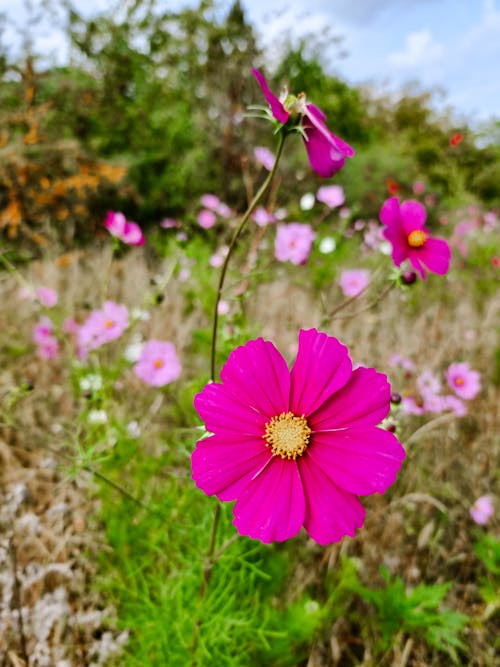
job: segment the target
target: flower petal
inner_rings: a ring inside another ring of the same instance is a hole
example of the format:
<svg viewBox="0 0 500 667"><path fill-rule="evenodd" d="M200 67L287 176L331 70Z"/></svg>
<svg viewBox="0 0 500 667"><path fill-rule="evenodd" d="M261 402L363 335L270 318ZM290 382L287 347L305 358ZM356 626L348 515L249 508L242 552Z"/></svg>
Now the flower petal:
<svg viewBox="0 0 500 667"><path fill-rule="evenodd" d="M352 365L347 348L335 338L314 329L300 331L297 357L291 373L290 408L296 415L309 415L319 408L334 393L344 386L348 381L352 372Z"/></svg>
<svg viewBox="0 0 500 667"><path fill-rule="evenodd" d="M419 260L432 272L439 275L443 275L448 272L451 259L451 251L447 242L441 239L433 238L427 238L424 246L420 249Z"/></svg>
<svg viewBox="0 0 500 667"><path fill-rule="evenodd" d="M400 207L400 213L404 228L405 233L408 235L413 231L417 229L421 229L424 227L427 215L425 207L420 202L413 200L409 200L402 203Z"/></svg>
<svg viewBox="0 0 500 667"><path fill-rule="evenodd" d="M198 442L195 450L192 454L192 478L198 487L208 495L215 495L222 501L228 501L235 500L258 472L269 462L273 455L262 439L238 435L234 439L227 436L214 435Z"/></svg>
<svg viewBox="0 0 500 667"><path fill-rule="evenodd" d="M299 460L299 469L305 494L306 510L304 526L311 538L322 545L340 541L345 535L354 536L356 529L361 527L364 521L365 511L359 500L356 496L337 487L322 471L307 454Z"/></svg>
<svg viewBox="0 0 500 667"><path fill-rule="evenodd" d="M390 394L391 388L386 376L372 368L361 368L354 370L347 384L322 404L318 410L308 417L308 423L313 432L343 428L347 427L376 426L386 417L390 409Z"/></svg>
<svg viewBox="0 0 500 667"><path fill-rule="evenodd" d="M357 495L369 495L376 492L383 493L393 483L406 455L404 449L393 434L381 428L373 427L363 427L336 431L327 431L315 433L307 450L307 456L340 488Z"/></svg>
<svg viewBox="0 0 500 667"><path fill-rule="evenodd" d="M242 493L234 507L234 524L240 534L268 543L274 541L282 541L292 537L298 533L304 521L305 511L305 501L301 478L295 461L284 460L279 457L274 457L272 461L255 477Z"/></svg>
<svg viewBox="0 0 500 667"><path fill-rule="evenodd" d="M194 406L201 418L205 423L208 431L219 434L233 434L239 436L253 436L260 438L265 431L265 424L268 418L228 391L223 385L216 383L211 383L206 385L200 393L195 396Z"/></svg>
<svg viewBox="0 0 500 667"><path fill-rule="evenodd" d="M289 399L290 373L284 358L272 343L259 338L248 342L244 345L237 348L231 353L221 372L221 378L227 391L231 393L241 402L253 408L269 419L289 409Z"/></svg>
<svg viewBox="0 0 500 667"><path fill-rule="evenodd" d="M396 266L400 266L402 262L408 258L408 246L407 241L400 227L394 225L383 230L383 236L390 242L392 247L391 256L393 261Z"/></svg>
<svg viewBox="0 0 500 667"><path fill-rule="evenodd" d="M264 76L256 69L252 69L252 73L255 77L264 94L266 100L270 106L273 117L281 123L285 123L288 121L289 115L285 108L278 98L271 91Z"/></svg>
<svg viewBox="0 0 500 667"><path fill-rule="evenodd" d="M315 127L311 125L304 124L307 138L304 142L311 168L322 178L329 178L343 167L345 163L345 157L336 145L326 138L324 134Z"/></svg>
<svg viewBox="0 0 500 667"><path fill-rule="evenodd" d="M385 201L381 208L379 216L382 223L389 227L399 227L400 219L400 210L398 197L395 196L390 198Z"/></svg>

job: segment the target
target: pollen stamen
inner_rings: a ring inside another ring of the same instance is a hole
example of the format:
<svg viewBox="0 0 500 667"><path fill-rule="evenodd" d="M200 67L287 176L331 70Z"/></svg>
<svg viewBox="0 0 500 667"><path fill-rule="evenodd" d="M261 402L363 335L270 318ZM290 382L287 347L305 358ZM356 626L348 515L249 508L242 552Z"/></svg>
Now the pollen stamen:
<svg viewBox="0 0 500 667"><path fill-rule="evenodd" d="M265 426L265 433L262 437L266 440L266 445L270 447L273 453L284 459L295 459L299 456L303 455L309 443L311 432L304 415L299 417L290 412L282 412L281 414L274 417Z"/></svg>
<svg viewBox="0 0 500 667"><path fill-rule="evenodd" d="M427 238L427 234L422 230L418 229L412 231L408 236L407 240L409 245L414 248L418 248L424 245Z"/></svg>

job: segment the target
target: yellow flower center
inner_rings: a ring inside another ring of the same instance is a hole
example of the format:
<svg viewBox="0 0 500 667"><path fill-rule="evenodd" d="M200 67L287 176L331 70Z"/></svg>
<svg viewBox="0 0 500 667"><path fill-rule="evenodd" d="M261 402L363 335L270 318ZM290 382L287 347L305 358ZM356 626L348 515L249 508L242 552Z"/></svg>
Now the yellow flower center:
<svg viewBox="0 0 500 667"><path fill-rule="evenodd" d="M311 432L304 415L299 417L290 412L284 412L279 415L274 417L265 426L265 433L262 437L266 440L266 445L270 447L273 453L280 456L284 459L295 459L304 453L309 442Z"/></svg>
<svg viewBox="0 0 500 667"><path fill-rule="evenodd" d="M426 233L422 230L414 230L409 234L407 239L410 246L414 248L418 248L423 246L427 238Z"/></svg>
<svg viewBox="0 0 500 667"><path fill-rule="evenodd" d="M156 359L154 363L154 367L158 369L162 368L164 365L164 361L161 359Z"/></svg>
<svg viewBox="0 0 500 667"><path fill-rule="evenodd" d="M106 320L105 324L105 328L109 329L113 327L115 323L113 320Z"/></svg>
<svg viewBox="0 0 500 667"><path fill-rule="evenodd" d="M464 382L463 378L459 377L458 376L455 380L455 385L457 386L461 386L465 383Z"/></svg>

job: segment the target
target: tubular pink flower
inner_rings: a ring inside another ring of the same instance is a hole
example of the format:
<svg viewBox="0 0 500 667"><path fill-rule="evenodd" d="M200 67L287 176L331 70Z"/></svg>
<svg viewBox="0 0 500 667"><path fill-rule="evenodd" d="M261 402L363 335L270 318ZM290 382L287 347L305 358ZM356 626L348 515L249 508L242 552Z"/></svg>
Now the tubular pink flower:
<svg viewBox="0 0 500 667"><path fill-rule="evenodd" d="M326 125L326 116L319 108L312 104L304 102L306 97L302 94L288 102L284 105L270 90L265 77L256 69L251 70L261 88L265 98L270 106L273 117L279 122L283 124L287 123L290 116L287 106L302 115L302 127L305 145L311 167L320 177L329 178L344 166L346 158L355 155L352 147L329 131Z"/></svg>
<svg viewBox="0 0 500 667"><path fill-rule="evenodd" d="M356 529L362 527L365 511L357 496L383 492L394 482L405 455L403 448L393 434L377 426L388 414L390 407L390 386L385 375L369 368L359 368L353 371L347 348L334 338L313 329L300 331L297 357L291 370L273 344L262 339L252 340L232 351L221 373L221 383L210 383L195 397L194 405L211 436L199 441L192 456L193 479L199 488L223 501L237 501L234 507L234 523L239 533L266 542L285 540L296 535L303 525L314 540L323 545L340 540L345 535L354 536Z"/></svg>
<svg viewBox="0 0 500 667"><path fill-rule="evenodd" d="M419 272L422 279L426 278L424 266L431 272L441 275L447 274L450 265L451 255L450 247L446 241L431 237L428 229L424 226L427 215L424 206L419 202L412 200L400 204L397 197L391 197L384 202L380 212L380 220L386 227L383 233L385 238L392 244L392 260L398 268L407 258L415 270Z"/></svg>
<svg viewBox="0 0 500 667"><path fill-rule="evenodd" d="M131 221L127 221L123 213L119 212L109 211L104 224L112 236L119 238L124 244L139 246L144 244L145 240L144 236L140 227L137 223Z"/></svg>
<svg viewBox="0 0 500 667"><path fill-rule="evenodd" d="M461 363L452 363L447 370L445 374L447 382L450 387L458 397L467 400L473 400L481 390L480 376L479 372L472 370L467 362Z"/></svg>
<svg viewBox="0 0 500 667"><path fill-rule="evenodd" d="M153 340L146 343L142 349L140 356L132 371L146 383L151 386L160 387L175 381L179 376L181 372L181 366L177 356L175 347L172 343Z"/></svg>

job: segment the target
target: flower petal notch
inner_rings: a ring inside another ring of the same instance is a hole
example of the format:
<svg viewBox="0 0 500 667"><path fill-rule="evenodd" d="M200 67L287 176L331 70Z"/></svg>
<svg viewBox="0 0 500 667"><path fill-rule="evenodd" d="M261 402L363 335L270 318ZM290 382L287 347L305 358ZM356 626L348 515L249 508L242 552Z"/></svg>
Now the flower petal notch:
<svg viewBox="0 0 500 667"><path fill-rule="evenodd" d="M395 435L377 426L389 413L391 390L386 376L372 369L360 368L353 371L347 348L336 339L314 329L300 331L297 358L291 370L273 344L260 338L237 348L232 352L222 370L220 383L211 382L196 396L193 404L212 435L199 441L192 455L193 480L201 490L224 501L236 500L233 523L240 534L266 543L286 540L294 536L304 527L311 537L321 545L341 540L345 535L353 536L363 524L365 511L357 496L384 493L395 480L406 453Z"/></svg>
<svg viewBox="0 0 500 667"><path fill-rule="evenodd" d="M405 260L409 260L410 264L420 275L422 279L426 279L425 269L436 274L443 275L448 272L451 259L451 252L448 243L444 240L431 237L430 232L425 226L427 214L424 206L419 202L412 200L400 204L397 197L391 197L384 202L380 212L380 220L387 227L383 232L384 237L392 244L392 259L395 265L399 267Z"/></svg>

